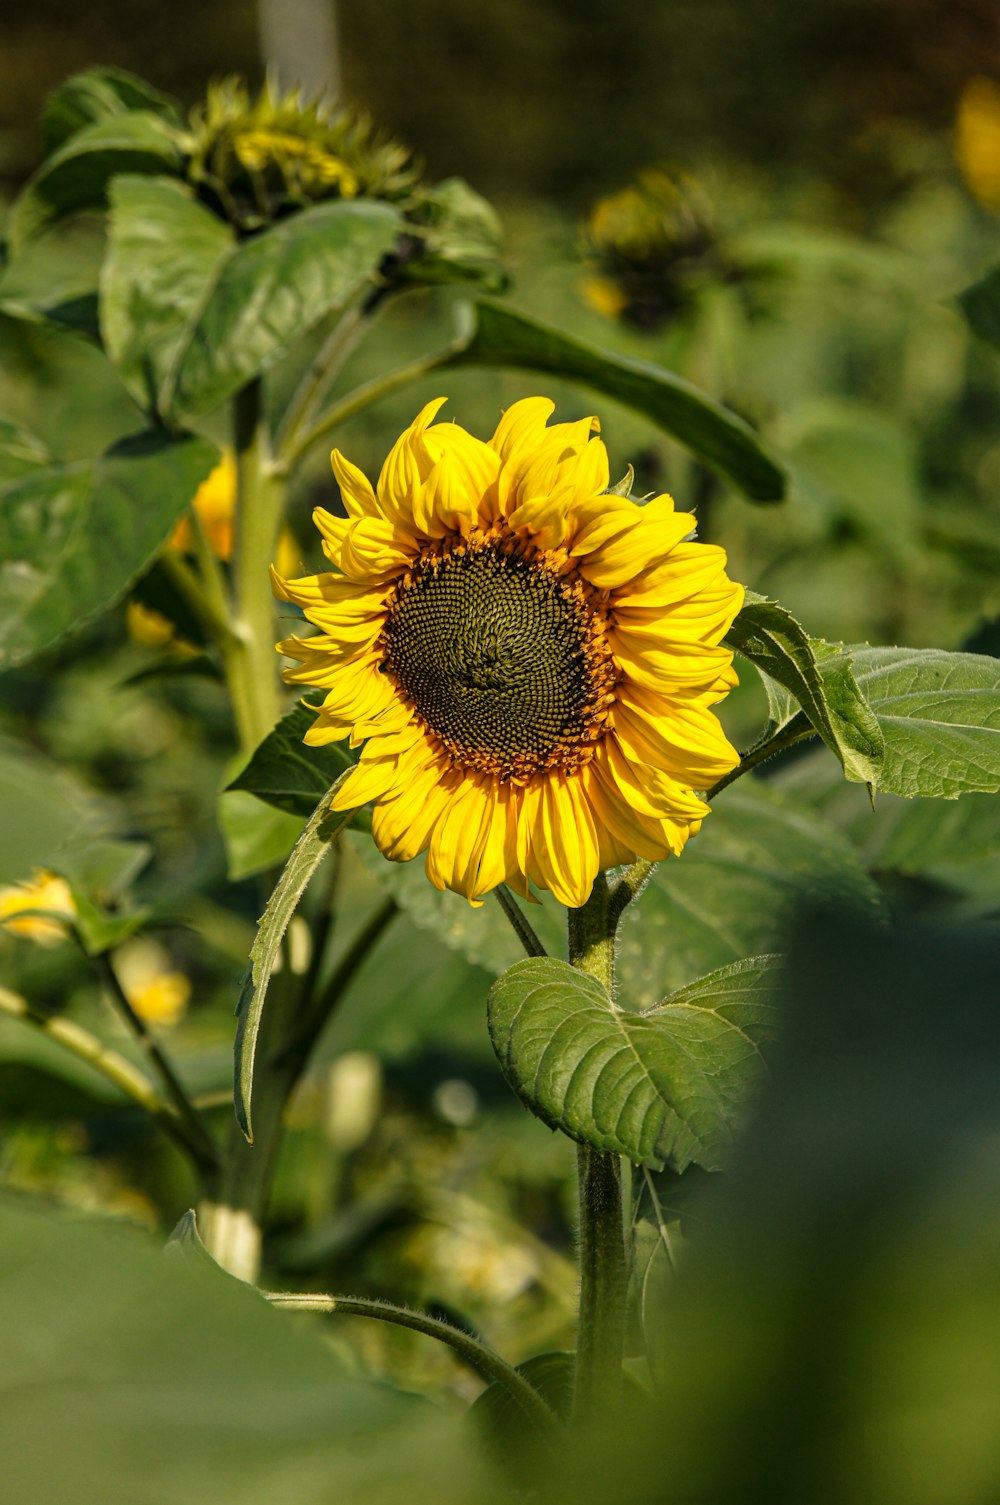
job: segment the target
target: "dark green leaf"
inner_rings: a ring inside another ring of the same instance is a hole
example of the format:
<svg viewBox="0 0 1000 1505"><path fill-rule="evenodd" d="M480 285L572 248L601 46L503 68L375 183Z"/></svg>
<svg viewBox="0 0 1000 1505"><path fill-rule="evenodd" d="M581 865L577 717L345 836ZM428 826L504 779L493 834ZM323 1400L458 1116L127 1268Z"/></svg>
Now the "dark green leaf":
<svg viewBox="0 0 1000 1505"><path fill-rule="evenodd" d="M234 1093L237 1119L248 1141L253 1142L251 1103L256 1049L268 984L283 937L306 886L329 849L330 844L352 817L352 811L330 812L328 798L322 801L302 831L262 916L250 955L250 962L237 1005L237 1029L234 1051L235 1074ZM329 797L334 795L341 780L330 789Z"/></svg>
<svg viewBox="0 0 1000 1505"><path fill-rule="evenodd" d="M101 274L100 315L105 347L130 392L144 408L155 413L162 411L164 394L172 387L174 366L188 339L190 322L197 317L213 285L222 261L235 246L232 231L216 216L197 202L188 186L168 178L120 174L111 184L108 247Z"/></svg>
<svg viewBox="0 0 1000 1505"><path fill-rule="evenodd" d="M173 102L139 77L118 68L96 68L73 76L58 86L47 100L41 123L41 133L45 156L49 156L85 126L135 111L153 113L172 123L179 123L176 106Z"/></svg>
<svg viewBox="0 0 1000 1505"><path fill-rule="evenodd" d="M856 852L839 831L800 802L773 793L764 783L748 775L718 797L699 835L689 842L681 856L659 863L639 901L626 911L620 932L617 970L622 998L632 1008L651 1004L667 989L676 989L711 970L753 954L774 950L779 945L790 913L797 901L840 902L872 917L881 913L879 890L866 873ZM869 802L855 792L867 811Z"/></svg>
<svg viewBox="0 0 1000 1505"><path fill-rule="evenodd" d="M991 271L961 294L958 301L967 322L975 335L1000 351L1000 267L994 267Z"/></svg>
<svg viewBox="0 0 1000 1505"><path fill-rule="evenodd" d="M43 301L31 302L18 298L7 298L0 300L0 315L76 335L100 346L101 340L98 313L97 293L85 292Z"/></svg>
<svg viewBox="0 0 1000 1505"><path fill-rule="evenodd" d="M217 460L217 450L202 438L148 432L119 441L96 462L40 467L0 488L0 665L24 662L119 599L134 578L146 567Z"/></svg>
<svg viewBox="0 0 1000 1505"><path fill-rule="evenodd" d="M754 957L710 974L642 1014L615 1009L599 981L555 959L525 959L498 979L489 994L488 1019L492 1042L507 1080L529 1109L552 1127L601 1150L616 1152L655 1170L667 1165L680 1172L693 1161L710 1170L721 1166L763 1065L763 1051L774 1033L775 957Z"/></svg>
<svg viewBox="0 0 1000 1505"><path fill-rule="evenodd" d="M226 786L227 791L243 790L279 809L303 817L311 816L318 801L336 779L357 762L357 750L351 750L345 742L316 747L304 746L303 737L315 720L315 709L302 701L284 717L254 752L248 764L234 780Z"/></svg>
<svg viewBox="0 0 1000 1505"><path fill-rule="evenodd" d="M709 465L725 474L751 500L765 502L781 501L785 491L784 473L747 424L679 377L658 366L581 342L492 300L478 300L469 306L471 325L449 363L461 365L512 366L577 381L643 414Z"/></svg>
<svg viewBox="0 0 1000 1505"><path fill-rule="evenodd" d="M156 114L140 112L120 115L88 124L67 139L44 163L13 206L10 222L11 245L16 253L22 250L28 242L65 215L105 205L109 183L116 174L130 172L171 173L180 171L182 155L177 131Z"/></svg>
<svg viewBox="0 0 1000 1505"><path fill-rule="evenodd" d="M269 368L328 313L351 299L370 281L395 242L399 227L399 215L386 204L359 201L322 204L298 213L242 243L221 265L215 283L188 336L176 372L175 406L182 411L201 415L216 407L252 378Z"/></svg>
<svg viewBox="0 0 1000 1505"><path fill-rule="evenodd" d="M877 785L884 754L884 742L879 722L855 682L849 658L841 657L823 673L819 663L837 654L837 648L809 638L795 618L777 603L749 596L724 641L793 695L809 721L838 758L849 781Z"/></svg>

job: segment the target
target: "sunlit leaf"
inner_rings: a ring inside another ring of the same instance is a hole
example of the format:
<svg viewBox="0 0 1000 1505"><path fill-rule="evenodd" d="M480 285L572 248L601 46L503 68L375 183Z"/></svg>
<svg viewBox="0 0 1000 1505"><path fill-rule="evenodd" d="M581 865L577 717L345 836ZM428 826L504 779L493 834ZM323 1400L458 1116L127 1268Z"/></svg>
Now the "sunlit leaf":
<svg viewBox="0 0 1000 1505"><path fill-rule="evenodd" d="M452 364L517 367L579 382L645 415L707 464L722 472L750 499L762 502L781 501L785 491L785 475L747 424L686 381L659 366L589 345L494 301L482 299L468 306L471 325L451 359Z"/></svg>
<svg viewBox="0 0 1000 1505"><path fill-rule="evenodd" d="M221 264L210 292L186 336L175 374L174 405L181 411L200 415L218 406L252 378L269 368L326 315L356 295L373 277L382 258L394 245L400 224L397 212L383 203L338 201L309 208L242 242Z"/></svg>
<svg viewBox="0 0 1000 1505"><path fill-rule="evenodd" d="M116 174L129 172L176 173L181 169L182 157L179 134L171 124L152 112L134 112L96 120L73 133L47 158L14 205L10 220L10 236L15 253L24 249L25 245L62 217L86 209L104 207L110 181Z"/></svg>
<svg viewBox="0 0 1000 1505"><path fill-rule="evenodd" d="M237 1006L237 1034L234 1048L235 1064L234 1093L237 1119L248 1141L253 1142L251 1104L257 1043L269 981L285 931L309 881L327 853L331 843L351 818L352 811L330 812L328 799L324 799L306 825L290 856L261 918ZM339 782L328 792L332 798Z"/></svg>
<svg viewBox="0 0 1000 1505"><path fill-rule="evenodd" d="M668 1164L678 1172L694 1161L707 1169L720 1168L763 1066L763 1053L774 1034L775 957L753 957L706 976L642 1014L614 1008L599 981L555 959L524 959L499 978L490 991L488 1015L491 1038L506 1079L523 1102L546 1123L595 1148L618 1153L656 1170Z"/></svg>
<svg viewBox="0 0 1000 1505"><path fill-rule="evenodd" d="M111 184L108 247L101 273L100 318L105 347L131 394L148 410L160 412L178 354L185 347L189 324L204 304L221 263L234 244L232 231L215 215L199 203L185 185L169 178L120 174Z"/></svg>
<svg viewBox="0 0 1000 1505"><path fill-rule="evenodd" d="M136 111L153 113L172 123L179 123L176 105L144 80L124 70L104 66L74 75L59 85L47 99L41 122L41 136L46 157L50 156L72 136L86 126Z"/></svg>

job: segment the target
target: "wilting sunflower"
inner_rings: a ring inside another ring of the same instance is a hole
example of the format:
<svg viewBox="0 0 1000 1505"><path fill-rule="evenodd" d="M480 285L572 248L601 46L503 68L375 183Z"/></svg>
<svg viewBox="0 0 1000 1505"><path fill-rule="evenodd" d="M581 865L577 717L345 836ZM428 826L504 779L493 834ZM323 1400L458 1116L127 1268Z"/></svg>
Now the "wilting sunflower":
<svg viewBox="0 0 1000 1505"><path fill-rule="evenodd" d="M583 905L601 868L678 852L709 811L694 790L705 790L739 760L711 708L736 684L731 652L719 644L742 602L743 589L726 578L724 550L693 541L694 519L661 495L644 504L608 491L608 460L595 417L546 427L555 404L537 396L510 406L488 444L455 425L432 423L445 398L429 403L391 449L376 488L338 451L332 457L347 516L314 512L333 571L291 580L273 574L276 594L299 605L320 633L281 642L279 651L301 662L286 678L328 692L305 742L316 746L347 737L366 746L333 805L343 810L374 802L373 835L385 857L404 862L425 851L428 878L475 901L504 881L526 897L531 882L570 907Z"/></svg>

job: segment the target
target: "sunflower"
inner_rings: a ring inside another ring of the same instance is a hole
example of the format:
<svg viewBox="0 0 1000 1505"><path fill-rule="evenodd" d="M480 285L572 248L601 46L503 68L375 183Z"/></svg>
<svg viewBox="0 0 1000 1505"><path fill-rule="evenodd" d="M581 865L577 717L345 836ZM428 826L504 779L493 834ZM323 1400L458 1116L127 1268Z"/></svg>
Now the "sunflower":
<svg viewBox="0 0 1000 1505"><path fill-rule="evenodd" d="M385 857L404 862L425 851L429 881L476 902L502 882L529 898L531 883L571 907L584 905L599 870L642 857L655 860L680 851L709 811L699 795L739 761L711 708L736 684L731 651L719 645L743 600L743 589L725 576L725 551L693 540L694 519L661 495L643 504L610 491L608 461L596 418L547 426L555 404L534 396L511 405L488 444L454 424L432 422L445 399L430 402L394 444L374 490L361 471L335 450L332 459L347 516L313 513L332 571L289 580L272 571L275 594L298 605L320 632L277 645L300 665L285 672L287 681L327 691L306 743L365 742L358 766L340 787L332 807L343 810L373 802L373 836Z"/></svg>

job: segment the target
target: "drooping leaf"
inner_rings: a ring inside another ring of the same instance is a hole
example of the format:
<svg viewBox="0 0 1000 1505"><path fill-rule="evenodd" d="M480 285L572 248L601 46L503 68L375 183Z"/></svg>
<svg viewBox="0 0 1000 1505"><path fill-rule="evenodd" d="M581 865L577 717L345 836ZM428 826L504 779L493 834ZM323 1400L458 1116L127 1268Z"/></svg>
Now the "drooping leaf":
<svg viewBox="0 0 1000 1505"><path fill-rule="evenodd" d="M614 1008L599 981L555 959L526 958L498 979L489 994L488 1019L492 1043L509 1084L534 1114L575 1139L657 1170L668 1164L679 1172L694 1161L709 1170L720 1168L763 1066L763 1052L774 1034L775 957L752 957L707 976L641 1014Z"/></svg>
<svg viewBox="0 0 1000 1505"><path fill-rule="evenodd" d="M630 1007L650 1006L667 989L676 989L710 971L749 955L772 951L781 941L784 926L798 899L840 903L869 916L878 916L883 901L854 848L833 825L815 814L805 803L773 792L761 781L748 775L719 796L699 835L689 842L680 857L660 862L640 899L626 910L619 935L617 972L622 1000ZM870 810L867 799L855 792L866 810Z"/></svg>
<svg viewBox="0 0 1000 1505"><path fill-rule="evenodd" d="M173 124L180 124L175 103L136 75L120 69L105 67L92 69L72 76L57 87L49 97L42 116L41 133L44 151L47 158L85 126L135 111L152 113Z"/></svg>
<svg viewBox="0 0 1000 1505"><path fill-rule="evenodd" d="M302 701L283 717L254 752L246 766L234 780L226 786L227 791L242 790L279 809L305 818L312 814L319 800L333 782L357 762L357 750L351 750L345 742L316 747L304 746L303 737L315 720L315 708Z"/></svg>
<svg viewBox="0 0 1000 1505"><path fill-rule="evenodd" d="M110 181L117 173L178 173L183 162L178 130L158 115L147 111L123 114L93 121L72 134L47 158L14 205L10 220L10 240L15 253L22 252L27 243L69 213L105 206Z"/></svg>
<svg viewBox="0 0 1000 1505"><path fill-rule="evenodd" d="M0 666L26 661L115 602L151 560L218 457L215 447L195 436L147 432L117 442L95 462L40 466L0 487Z"/></svg>
<svg viewBox="0 0 1000 1505"><path fill-rule="evenodd" d="M237 1119L248 1141L253 1142L251 1107L255 1058L263 1010L270 978L284 934L308 883L329 849L330 844L352 817L352 811L332 812L328 806L342 779L329 790L303 830L261 917L250 956L250 961L237 1005L237 1030L234 1048L234 1093Z"/></svg>
<svg viewBox="0 0 1000 1505"><path fill-rule="evenodd" d="M792 694L808 720L838 758L849 781L877 785L885 749L879 721L860 692L851 669L850 659L838 654L839 649L810 638L793 616L777 603L751 595L745 603L724 641ZM837 662L821 673L820 662L836 656Z"/></svg>
<svg viewBox="0 0 1000 1505"><path fill-rule="evenodd" d="M634 359L587 344L492 300L482 299L469 305L469 327L449 361L456 365L513 366L579 382L643 414L709 465L725 474L751 501L780 502L785 492L785 475L747 424L683 379L650 362Z"/></svg>
<svg viewBox="0 0 1000 1505"><path fill-rule="evenodd" d="M220 264L215 281L180 350L173 381L174 406L181 412L203 415L219 405L252 378L269 368L324 316L356 295L369 281L396 240L400 221L396 211L382 202L340 201L318 205L287 218L242 243Z"/></svg>
<svg viewBox="0 0 1000 1505"><path fill-rule="evenodd" d="M189 323L202 308L221 263L234 246L233 232L224 223L196 200L188 186L169 178L120 174L111 184L108 247L101 273L100 316L105 347L129 391L145 409L160 413L177 358L187 339Z"/></svg>
<svg viewBox="0 0 1000 1505"><path fill-rule="evenodd" d="M879 781L881 790L909 798L916 796L954 798L965 792L993 792L1000 789L1000 661L983 655L892 647L846 646L842 656L851 660L859 687L879 719L885 741L885 758Z"/></svg>

